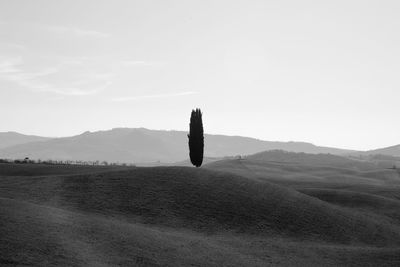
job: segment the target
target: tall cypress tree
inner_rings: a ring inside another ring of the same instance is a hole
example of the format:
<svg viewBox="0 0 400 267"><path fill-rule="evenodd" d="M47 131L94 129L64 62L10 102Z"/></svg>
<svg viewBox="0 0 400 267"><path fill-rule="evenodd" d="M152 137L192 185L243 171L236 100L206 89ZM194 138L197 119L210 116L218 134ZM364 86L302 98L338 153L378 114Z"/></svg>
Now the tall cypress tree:
<svg viewBox="0 0 400 267"><path fill-rule="evenodd" d="M192 110L190 121L190 133L188 134L189 142L190 159L192 164L197 167L201 166L203 161L204 147L204 135L202 119L202 113L200 109L195 109L197 110Z"/></svg>

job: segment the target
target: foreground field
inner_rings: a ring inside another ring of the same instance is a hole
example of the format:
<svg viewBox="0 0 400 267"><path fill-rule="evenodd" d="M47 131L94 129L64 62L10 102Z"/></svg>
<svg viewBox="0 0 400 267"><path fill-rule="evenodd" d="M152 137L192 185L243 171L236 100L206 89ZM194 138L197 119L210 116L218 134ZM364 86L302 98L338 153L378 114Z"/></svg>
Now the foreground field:
<svg viewBox="0 0 400 267"><path fill-rule="evenodd" d="M259 177L241 176L220 171L179 167L132 168L87 168L59 166L59 171L52 166L0 165L0 265L116 266L335 266L339 265L356 266L400 266L400 234L398 190L394 186L391 193L375 194L377 189L368 184L361 186L356 199L353 195L355 191L341 191L336 188L306 187L282 178L282 184ZM369 187L369 194L363 187Z"/></svg>

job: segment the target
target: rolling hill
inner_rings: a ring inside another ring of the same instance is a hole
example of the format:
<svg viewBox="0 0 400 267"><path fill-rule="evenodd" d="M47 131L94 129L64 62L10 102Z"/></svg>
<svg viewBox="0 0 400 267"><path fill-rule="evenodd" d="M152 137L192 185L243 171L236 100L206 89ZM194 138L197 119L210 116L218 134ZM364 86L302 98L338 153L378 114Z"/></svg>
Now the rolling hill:
<svg viewBox="0 0 400 267"><path fill-rule="evenodd" d="M291 266L367 266L371 263L383 266L395 266L400 263L400 225L384 216L371 216L358 210L324 201L321 196L315 197L265 181L259 181L219 171L181 167L166 167L114 169L102 170L98 167L93 167L93 173L71 167L69 171L61 170L56 174L43 164L38 168L20 165L26 175L10 176L10 167L0 164L0 265L112 266L119 265L129 266ZM377 206L382 208L388 200L381 198ZM398 207L397 201L389 201L390 209Z"/></svg>
<svg viewBox="0 0 400 267"><path fill-rule="evenodd" d="M75 210L123 217L137 222L189 229L195 231L213 233L223 231L230 231L260 235L281 234L300 239L319 240L345 244L360 243L375 245L396 244L396 228L382 227L372 220L350 212L345 211L297 192L265 182L258 182L237 176L205 170L177 167L161 167L157 168L143 168L99 174L86 174L63 177L47 177L30 178L19 182L19 188L8 187L8 183L14 186L15 178L2 179L1 197L27 201L40 205L52 206L69 210ZM358 229L353 228L355 224L362 226ZM400 234L397 239L400 245Z"/></svg>
<svg viewBox="0 0 400 267"><path fill-rule="evenodd" d="M267 162L287 163L303 165L308 166L322 166L344 168L360 170L369 170L376 169L377 166L367 161L358 160L336 155L328 154L323 154L297 153L280 150L269 150L271 151L266 151L247 156L246 159L250 161L261 162L269 163Z"/></svg>
<svg viewBox="0 0 400 267"><path fill-rule="evenodd" d="M373 150L366 151L364 154L371 155L385 155L389 156L400 157L400 145L394 145L396 146L392 146L384 148Z"/></svg>
<svg viewBox="0 0 400 267"><path fill-rule="evenodd" d="M0 158L23 158L28 157L33 159L76 160L80 160L93 161L98 160L102 161L134 163L152 163L157 162L170 163L187 160L188 156L187 139L187 133L182 131L162 131L150 130L142 128L135 129L121 128L117 128L109 131L87 132L77 136L51 139L43 142L33 142L0 149ZM213 135L205 135L205 152L207 157L219 157L254 154L261 151L279 149L296 152L341 154L353 152L352 151L333 148L319 147L312 144L299 142L273 142L244 137L235 136Z"/></svg>
<svg viewBox="0 0 400 267"><path fill-rule="evenodd" d="M339 156L326 154L315 154L297 153L282 151L267 151L248 156L242 159L228 159L209 163L204 166L205 168L233 173L257 180L265 180L276 181L280 183L289 183L320 182L324 184L329 183L364 184L399 184L400 182L397 171L382 168L378 165L367 161L357 160Z"/></svg>
<svg viewBox="0 0 400 267"><path fill-rule="evenodd" d="M243 176L256 181L266 181L289 188L324 201L341 207L350 208L374 217L379 217L383 216L390 221L400 222L400 173L397 169L383 168L377 164L331 155L316 155L301 153L292 153L281 151L269 151L250 156L243 159L232 159L213 162L205 165L205 168L227 172Z"/></svg>

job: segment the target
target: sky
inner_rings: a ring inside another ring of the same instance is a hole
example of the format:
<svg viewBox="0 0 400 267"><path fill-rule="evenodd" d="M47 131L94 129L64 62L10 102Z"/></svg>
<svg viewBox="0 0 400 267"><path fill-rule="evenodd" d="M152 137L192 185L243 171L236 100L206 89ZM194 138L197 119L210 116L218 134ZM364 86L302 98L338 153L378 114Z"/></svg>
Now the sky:
<svg viewBox="0 0 400 267"><path fill-rule="evenodd" d="M153 129L188 130L191 109L202 108L205 132L215 134L238 135L273 141L302 141L324 146L364 150L400 144L400 124L397 120L400 110L400 1L367 1L339 0L333 1L283 0L239 1L233 0L171 1L67 0L0 0L0 111L2 115L0 130L55 137L75 135L87 131L105 130L118 127L143 127Z"/></svg>

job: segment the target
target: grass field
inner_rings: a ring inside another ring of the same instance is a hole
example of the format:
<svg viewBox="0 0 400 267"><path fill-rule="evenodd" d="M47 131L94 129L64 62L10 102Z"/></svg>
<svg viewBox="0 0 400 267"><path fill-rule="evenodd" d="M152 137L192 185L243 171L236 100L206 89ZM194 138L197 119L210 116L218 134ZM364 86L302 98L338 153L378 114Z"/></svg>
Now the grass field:
<svg viewBox="0 0 400 267"><path fill-rule="evenodd" d="M24 165L0 164L0 265L26 266L229 266L400 266L400 188L395 173L389 170L358 170L335 167L286 164L235 160L210 163L206 168L199 169L184 167L156 167L148 168Z"/></svg>

